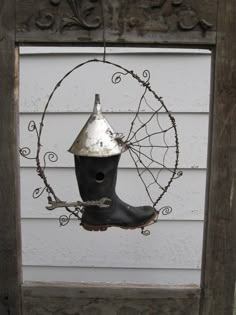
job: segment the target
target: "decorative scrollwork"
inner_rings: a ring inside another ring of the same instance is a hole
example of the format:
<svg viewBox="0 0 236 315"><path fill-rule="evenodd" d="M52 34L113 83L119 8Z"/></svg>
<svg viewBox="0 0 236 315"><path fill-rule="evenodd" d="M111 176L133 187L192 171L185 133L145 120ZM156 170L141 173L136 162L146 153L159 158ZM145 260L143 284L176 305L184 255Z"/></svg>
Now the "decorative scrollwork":
<svg viewBox="0 0 236 315"><path fill-rule="evenodd" d="M58 161L58 157L56 153L51 151L49 151L45 153L43 158L44 162L44 169L47 165L47 159L50 162L54 163Z"/></svg>
<svg viewBox="0 0 236 315"><path fill-rule="evenodd" d="M165 206L161 208L159 212L163 214L161 215L169 215L172 211L172 207L168 206Z"/></svg>
<svg viewBox="0 0 236 315"><path fill-rule="evenodd" d="M200 26L203 31L205 32L210 29L213 25L204 19L199 19L197 12L192 8L183 8L178 14L178 26L180 30L186 31L190 31L194 29L198 26Z"/></svg>
<svg viewBox="0 0 236 315"><path fill-rule="evenodd" d="M63 18L63 27L70 26L74 26L72 25L78 26L89 29L95 29L101 26L102 22L101 16L97 16L93 17L94 21L92 24L87 22L87 19L92 13L96 7L96 4L87 1L81 0L67 0L68 3L74 15L71 17L67 17Z"/></svg>
<svg viewBox="0 0 236 315"><path fill-rule="evenodd" d="M122 37L128 33L135 32L142 37L148 32L161 33L167 34L172 32L173 36L177 32L187 32L195 30L199 33L198 36L204 36L204 33L213 27L211 20L215 21L214 5L201 0L199 5L198 1L186 0L157 0L135 1L108 1L104 8L101 0L43 0L36 1L32 9L28 6L28 16L18 27L18 32L32 32L36 30L41 30L48 33L56 33L60 34L63 31L72 31L76 29L93 30L103 27L103 29L110 29L112 34L118 34ZM199 13L199 7L203 6L203 2L205 7L206 15L204 17L202 10ZM78 35L83 41L83 36ZM107 39L103 38L104 43ZM93 37L88 35L90 39ZM19 7L21 2L19 1Z"/></svg>
<svg viewBox="0 0 236 315"><path fill-rule="evenodd" d="M23 157L30 160L35 160L35 157L29 157L29 156L31 153L31 151L29 147L22 147L24 148L20 148L19 151L22 157Z"/></svg>
<svg viewBox="0 0 236 315"><path fill-rule="evenodd" d="M59 220L60 226L63 226L67 225L70 221L73 215L75 217L80 221L81 221L80 213L82 213L83 212L82 207L77 207L73 210L69 209L71 208L66 207L64 208L71 214L67 215L61 215L59 218Z"/></svg>
<svg viewBox="0 0 236 315"><path fill-rule="evenodd" d="M204 19L199 18L199 14L193 5L191 1L185 0L155 0L151 1L147 1L136 5L140 8L136 12L135 16L133 15L134 10L133 6L126 6L126 11L122 14L128 17L125 22L126 22L128 30L133 30L131 29L136 28L145 33L145 31L164 32L170 32L174 30L183 31L189 31L194 30L198 28L202 29L204 32L210 29L213 25ZM168 7L168 15L165 13ZM146 19L144 21L144 15Z"/></svg>
<svg viewBox="0 0 236 315"><path fill-rule="evenodd" d="M40 188L36 188L33 193L32 195L34 199L36 199L40 197L46 190L46 187L38 187Z"/></svg>
<svg viewBox="0 0 236 315"><path fill-rule="evenodd" d="M203 31L205 32L214 26L213 25L213 24L204 19L201 19L199 22L199 24Z"/></svg>
<svg viewBox="0 0 236 315"><path fill-rule="evenodd" d="M68 215L61 215L59 218L59 220L60 226L64 226L68 224L71 218L71 215L67 216Z"/></svg>
<svg viewBox="0 0 236 315"><path fill-rule="evenodd" d="M141 227L141 234L145 236L149 236L151 234L150 230L146 229L147 227L152 225L156 223L157 223L158 219L159 212L157 210L156 213L157 211L157 215L156 219L155 219L150 223L144 227Z"/></svg>
<svg viewBox="0 0 236 315"><path fill-rule="evenodd" d="M30 160L35 160L36 158L37 157L32 157L28 156L31 154L31 149L28 147L22 147L24 148L20 148L19 151L22 157L23 157ZM38 135L38 129L34 120L31 120L28 125L28 131L31 132L36 132L36 136L38 140L39 133Z"/></svg>
<svg viewBox="0 0 236 315"><path fill-rule="evenodd" d="M177 175L173 178L176 179L177 179L181 177L182 175L183 177L183 172L182 171L179 171L175 174Z"/></svg>
<svg viewBox="0 0 236 315"><path fill-rule="evenodd" d="M148 83L150 80L150 71L146 69L146 70L143 71L143 76L145 80L146 78L145 83Z"/></svg>
<svg viewBox="0 0 236 315"><path fill-rule="evenodd" d="M53 14L52 13L47 11L48 10L42 10L38 12L38 15L35 20L35 23L37 27L43 30L51 29L55 22L55 18Z"/></svg>
<svg viewBox="0 0 236 315"><path fill-rule="evenodd" d="M64 1L58 0L48 0L48 4L44 5L42 0L39 6L35 6L31 16L27 20L27 21L20 26L20 31L25 32L35 28L39 29L43 31L50 30L54 32L61 32L65 28L69 29L72 28L95 29L100 27L102 23L102 9L100 1L92 0L68 0ZM65 3L67 3L67 9L65 4ZM67 13L65 15L65 8Z"/></svg>
<svg viewBox="0 0 236 315"><path fill-rule="evenodd" d="M179 16L178 25L181 30L185 30L186 31L194 29L198 24L199 22L199 20L196 13L193 9L188 8L183 10L179 13Z"/></svg>
<svg viewBox="0 0 236 315"><path fill-rule="evenodd" d="M111 80L113 84L117 84L121 82L121 77L124 76L125 76L129 73L127 72L115 72L112 76Z"/></svg>
<svg viewBox="0 0 236 315"><path fill-rule="evenodd" d="M141 228L141 234L145 236L149 236L150 234L150 230L143 228Z"/></svg>
<svg viewBox="0 0 236 315"><path fill-rule="evenodd" d="M35 121L33 120L31 120L28 125L28 130L31 132L36 131L38 134L37 130L37 127Z"/></svg>
<svg viewBox="0 0 236 315"><path fill-rule="evenodd" d="M31 120L28 125L28 131L31 132L35 132L38 139L39 135L39 132L35 121L33 120Z"/></svg>

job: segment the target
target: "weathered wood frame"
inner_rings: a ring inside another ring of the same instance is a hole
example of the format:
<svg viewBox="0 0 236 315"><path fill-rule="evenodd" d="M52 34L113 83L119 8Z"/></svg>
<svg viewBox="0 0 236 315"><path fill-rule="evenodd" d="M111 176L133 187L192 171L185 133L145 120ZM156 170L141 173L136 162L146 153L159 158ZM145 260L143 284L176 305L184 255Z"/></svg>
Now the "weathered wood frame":
<svg viewBox="0 0 236 315"><path fill-rule="evenodd" d="M202 280L200 288L180 287L122 286L66 284L26 283L22 284L21 271L20 196L19 185L18 126L18 52L17 45L23 43L52 45L56 43L66 45L79 43L74 30L67 36L38 32L22 32L18 30L16 21L18 15L28 18L26 7L19 11L20 0L2 0L0 6L0 138L1 149L0 170L0 275L0 315L41 314L60 314L60 310L69 310L69 314L76 314L83 309L84 305L90 305L94 311L99 309L101 314L134 314L131 310L139 312L144 305L153 314L232 315L235 283L236 218L235 214L236 202L236 45L235 37L236 29L236 4L234 0L214 0L208 1L215 10L215 29L203 36L201 32L173 33L153 32L144 37L142 33L135 37L134 33L126 34L121 43L115 34L108 34L108 42L119 45L127 44L138 45L180 47L206 47L212 49L212 79L208 163L208 172L204 242L202 260ZM98 44L101 33L95 31L92 42L83 39L85 44ZM202 11L207 2L201 1ZM16 15L16 1L18 6L18 10ZM116 309L121 311L115 313Z"/></svg>

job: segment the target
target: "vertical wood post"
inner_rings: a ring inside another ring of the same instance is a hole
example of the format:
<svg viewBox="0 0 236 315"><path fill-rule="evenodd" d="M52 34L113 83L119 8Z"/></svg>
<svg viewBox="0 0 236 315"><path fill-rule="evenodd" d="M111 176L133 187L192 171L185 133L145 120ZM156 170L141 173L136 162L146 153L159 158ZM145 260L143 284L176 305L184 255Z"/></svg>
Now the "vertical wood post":
<svg viewBox="0 0 236 315"><path fill-rule="evenodd" d="M235 282L235 286L234 297L234 304L233 311L233 315L236 315L236 284Z"/></svg>
<svg viewBox="0 0 236 315"><path fill-rule="evenodd" d="M0 315L18 315L22 314L21 309L21 245L20 228L19 175L18 133L18 56L15 47L15 0L1 0L0 5Z"/></svg>
<svg viewBox="0 0 236 315"><path fill-rule="evenodd" d="M202 275L202 295L200 313L202 315L233 315L233 309L235 278L235 273L236 225L236 41L235 37L236 31L236 4L235 0L218 0L217 37L216 48L214 52L214 60L215 68L212 80L212 118L210 130L209 159L208 196L206 204L207 211L206 212L203 256Z"/></svg>

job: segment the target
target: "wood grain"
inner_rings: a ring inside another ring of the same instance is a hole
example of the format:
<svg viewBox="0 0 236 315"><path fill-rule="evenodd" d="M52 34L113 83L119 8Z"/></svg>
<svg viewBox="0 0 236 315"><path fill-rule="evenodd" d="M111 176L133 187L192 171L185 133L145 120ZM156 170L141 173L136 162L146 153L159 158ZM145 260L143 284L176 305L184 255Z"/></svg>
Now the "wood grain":
<svg viewBox="0 0 236 315"><path fill-rule="evenodd" d="M1 75L0 88L0 143L1 147L0 170L0 181L1 185L0 192L0 229L1 233L0 240L0 315L7 315L12 314L21 315L21 290L20 286L21 282L21 251L19 211L19 164L18 141L18 51L15 52L15 43L14 39L15 27L14 11L15 13L15 1L11 0L2 0L0 6L0 71Z"/></svg>
<svg viewBox="0 0 236 315"><path fill-rule="evenodd" d="M212 116L209 158L208 197L206 205L205 234L205 242L204 240L202 283L203 293L201 305L201 314L214 315L231 315L233 311L233 303L235 280L235 269L236 263L235 259L236 239L236 179L236 91L235 87L236 79L236 44L235 40L236 22L236 5L235 1L229 1L219 0L218 15L217 43L215 54L215 69L212 80L213 86L212 93Z"/></svg>
<svg viewBox="0 0 236 315"><path fill-rule="evenodd" d="M170 44L185 45L211 45L215 43L216 15L216 0L207 1L205 0L194 1L190 0L180 1L144 1L119 0L87 1L75 1L72 6L70 1L54 1L40 0L42 1L29 0L25 1L17 0L17 41L24 43L54 43L86 45L98 45L103 43L103 22L105 26L105 34L106 42L110 44L115 43L121 45L144 44L155 45L159 44L166 45ZM104 22L103 15L105 16Z"/></svg>
<svg viewBox="0 0 236 315"><path fill-rule="evenodd" d="M39 283L25 283L23 287L24 297L24 315L32 314L37 315L52 315L56 314L71 315L75 314L88 315L93 315L97 314L102 315L133 315L169 314L178 315L198 315L199 292L199 288L193 286L187 287L165 287L133 285L89 284L57 283Z"/></svg>
<svg viewBox="0 0 236 315"><path fill-rule="evenodd" d="M235 283L235 287L234 298L234 302L233 315L236 315L236 285Z"/></svg>
<svg viewBox="0 0 236 315"><path fill-rule="evenodd" d="M235 195L236 157L236 112L235 108L236 98L235 82L236 74L236 44L235 40L236 20L236 5L234 0L218 0L218 19L215 21L216 0L208 1L198 1L197 13L202 18L194 24L191 15L196 20L193 10L189 13L183 11L181 20L171 25L172 29L158 29L164 25L158 23L147 23L141 19L140 8L134 10L135 16L129 16L130 8L124 1L120 1L123 13L119 15L119 6L111 7L112 22L106 33L107 42L112 43L138 45L212 45L216 43L215 66L213 86L212 131L209 154L209 180L204 243L201 315L231 315L233 311L233 302L235 279L235 245L236 240L235 215L236 199ZM1 235L0 246L0 309L1 315L21 314L20 273L19 184L19 173L17 147L17 88L13 89L17 83L16 60L14 52L15 0L2 0L0 7L0 71L2 79L0 85L0 142L3 147L1 151L0 174L1 187L0 192L1 209L0 214ZM176 289L128 287L93 286L85 288L78 285L74 288L68 285L39 285L24 285L25 314L41 315L66 314L78 314L79 309L84 314L107 314L111 315L126 314L170 314L193 315L198 313L199 290L188 288ZM56 6L60 1L18 1L17 20L17 41L23 43L99 44L102 42L103 31L99 25L91 30L82 20L82 29L69 28L65 31L60 29L54 17L65 18L58 14ZM131 29L127 30L127 24L123 16L132 17L128 22ZM50 3L54 6L48 14L46 4ZM213 27L206 31L202 29L212 23ZM217 38L215 38L215 27L217 23ZM190 18L190 26L184 18ZM146 11L151 13L149 6ZM153 25L158 28L153 30ZM61 12L65 12L63 6ZM188 25L191 30L187 30Z"/></svg>

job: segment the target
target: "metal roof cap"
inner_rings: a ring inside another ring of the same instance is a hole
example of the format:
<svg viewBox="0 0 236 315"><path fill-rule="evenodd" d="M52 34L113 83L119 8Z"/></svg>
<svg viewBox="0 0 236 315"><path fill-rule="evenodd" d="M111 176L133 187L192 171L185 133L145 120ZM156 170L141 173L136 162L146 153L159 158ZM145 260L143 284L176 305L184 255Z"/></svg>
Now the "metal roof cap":
<svg viewBox="0 0 236 315"><path fill-rule="evenodd" d="M93 112L73 143L69 150L69 152L75 155L81 156L98 157L106 157L120 154L125 151L123 145L117 141L117 135L104 117L102 113L99 94L95 94L95 102Z"/></svg>

